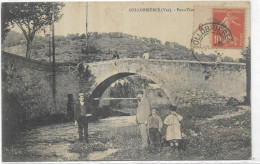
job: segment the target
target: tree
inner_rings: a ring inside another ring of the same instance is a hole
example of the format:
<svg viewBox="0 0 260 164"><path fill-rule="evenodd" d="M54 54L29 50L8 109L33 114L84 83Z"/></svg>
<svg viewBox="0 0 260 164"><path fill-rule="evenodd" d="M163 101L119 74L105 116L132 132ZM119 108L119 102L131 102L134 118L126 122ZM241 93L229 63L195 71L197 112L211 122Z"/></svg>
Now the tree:
<svg viewBox="0 0 260 164"><path fill-rule="evenodd" d="M249 42L247 46L245 48L241 53L246 63L246 83L247 81L246 88L246 92L245 103L249 105L250 105L251 99L251 95L250 97L251 91L251 46L250 39L249 37Z"/></svg>
<svg viewBox="0 0 260 164"><path fill-rule="evenodd" d="M223 58L223 62L234 62L234 59L231 57L226 56Z"/></svg>
<svg viewBox="0 0 260 164"><path fill-rule="evenodd" d="M29 2L25 3L5 3L4 6L5 6L5 10L9 12L9 13L8 17L12 18L9 23L15 23L22 31L27 41L26 57L30 59L32 43L35 35L40 32L44 30L48 26L52 24L52 12L54 15L54 20L55 22L59 21L62 16L60 12L62 8L63 8L65 4L63 3L59 3L42 2L36 3Z"/></svg>
<svg viewBox="0 0 260 164"><path fill-rule="evenodd" d="M165 44L165 46L170 46L172 44L168 41L166 41Z"/></svg>
<svg viewBox="0 0 260 164"><path fill-rule="evenodd" d="M1 35L2 33L1 38L2 44L5 39L7 35L7 34L10 30L10 26L12 23L12 19L10 11L7 4L6 3L2 3L1 10Z"/></svg>

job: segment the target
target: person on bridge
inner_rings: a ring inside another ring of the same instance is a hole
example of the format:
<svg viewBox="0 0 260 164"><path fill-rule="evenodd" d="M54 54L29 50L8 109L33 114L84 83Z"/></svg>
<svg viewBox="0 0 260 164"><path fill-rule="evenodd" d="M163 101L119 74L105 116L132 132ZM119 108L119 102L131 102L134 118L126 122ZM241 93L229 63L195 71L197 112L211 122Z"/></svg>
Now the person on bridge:
<svg viewBox="0 0 260 164"><path fill-rule="evenodd" d="M117 51L116 50L113 54L113 60L115 60L115 63L114 63L116 67L116 60L121 58L119 56L119 55Z"/></svg>
<svg viewBox="0 0 260 164"><path fill-rule="evenodd" d="M149 55L150 56L148 52L146 50L143 55L142 59L149 59Z"/></svg>
<svg viewBox="0 0 260 164"><path fill-rule="evenodd" d="M142 148L147 148L148 144L148 140L147 127L146 127L148 119L150 115L150 104L148 99L147 99L143 96L143 92L139 92L137 95L138 101L138 105L136 117L136 122L140 130L141 135L142 139Z"/></svg>
<svg viewBox="0 0 260 164"><path fill-rule="evenodd" d="M182 139L181 132L181 126L180 122L183 118L182 116L176 113L177 106L171 105L170 110L170 114L165 118L164 122L167 126L166 135L166 141L168 141L170 142L170 146L175 150L177 146L178 148L178 141Z"/></svg>
<svg viewBox="0 0 260 164"><path fill-rule="evenodd" d="M119 55L117 51L116 50L113 54L113 59L116 60L116 59L120 59Z"/></svg>
<svg viewBox="0 0 260 164"><path fill-rule="evenodd" d="M80 93L79 96L79 101L76 106L74 114L74 117L75 125L78 125L78 127L79 141L83 142L83 129L84 131L84 140L87 144L89 142L88 139L88 125L89 117L93 115L89 112L85 102L84 101L84 93Z"/></svg>

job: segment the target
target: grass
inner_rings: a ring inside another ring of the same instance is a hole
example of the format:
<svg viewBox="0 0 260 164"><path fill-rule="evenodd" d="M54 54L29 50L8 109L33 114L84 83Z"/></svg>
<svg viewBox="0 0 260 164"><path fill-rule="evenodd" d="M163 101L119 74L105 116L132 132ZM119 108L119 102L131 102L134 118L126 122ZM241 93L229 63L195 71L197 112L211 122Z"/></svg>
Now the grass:
<svg viewBox="0 0 260 164"><path fill-rule="evenodd" d="M204 121L215 116L239 111L237 107L229 106L220 106L206 105L204 106L196 106L179 108L177 112L183 116L184 118L182 122L182 131L187 136L185 137L189 142L186 150L179 153L177 152L172 153L172 151L169 146L164 146L161 152L156 154L152 154L147 150L143 150L141 147L141 136L138 127L135 125L113 129L109 131L101 132L94 134L93 140L94 142L88 145L81 144L81 145L76 143L71 145L71 151L77 153L84 154L86 155L95 151L104 151L108 149L119 149L119 151L103 159L104 160L170 160L168 161L175 160L245 160L251 158L251 112L247 111L240 115L221 119L216 119L208 121ZM163 121L169 113L166 106L159 107L158 113L161 117ZM193 137L190 133L190 129L194 130L198 135ZM166 128L164 125L162 133L163 135L165 132Z"/></svg>
<svg viewBox="0 0 260 164"><path fill-rule="evenodd" d="M53 144L60 142L63 144L69 144L68 151L71 153L79 154L79 160L82 161L87 160L86 157L91 153L109 150L110 149L117 149L118 151L101 160L167 160L248 160L251 156L251 112L249 111L240 112L240 114L232 116L230 113L238 113L239 108L231 106L214 106L208 105L206 106L196 106L179 108L177 112L183 116L182 127L182 132L186 135L185 139L189 141L186 150L179 153L177 152L172 153L172 152L169 146L165 145L160 153L153 154L148 151L141 148L141 136L137 125L132 125L116 128L108 128L104 131L97 130L89 135L90 144L84 144L76 141L77 135L74 136L74 140L69 141L56 138L60 140L50 140ZM50 153L43 156L34 152L28 151L31 149L27 147L26 151L20 152L12 151L12 149L7 150L3 149L3 158L8 159L12 159L12 161L55 161L61 157ZM169 113L166 105L159 108L158 113L161 117L163 121ZM229 117L222 117L215 119L209 119L224 114ZM198 135L193 135L189 132L191 128ZM161 134L165 134L166 127L164 126ZM42 141L42 144L50 144L49 141ZM62 130L61 125L54 125ZM68 128L75 128L68 125ZM108 124L107 127L111 127Z"/></svg>
<svg viewBox="0 0 260 164"><path fill-rule="evenodd" d="M161 153L155 154L150 154L149 151L145 151L140 149L141 141L141 137L138 130L136 126L131 126L123 128L118 128L116 133L113 136L115 143L113 143L122 149L113 155L106 158L105 160L248 160L251 156L251 112L247 110L244 114L228 118L222 119L217 119L209 122L205 122L201 124L200 121L195 121L192 119L184 119L183 122L184 125L182 131L187 135L186 139L188 139L189 143L186 150L181 153L172 153L167 146L163 148ZM219 110L213 112L209 114L210 118L218 114L226 113L226 108L230 111L237 111L237 107L223 107ZM194 129L195 132L200 133L198 136L193 136L189 133L189 129ZM184 118L191 113L182 112ZM195 116L193 118L196 120L196 116L198 110L194 109ZM213 109L208 106L209 111L208 112L214 109L219 109L214 107ZM202 115L199 119L206 116Z"/></svg>

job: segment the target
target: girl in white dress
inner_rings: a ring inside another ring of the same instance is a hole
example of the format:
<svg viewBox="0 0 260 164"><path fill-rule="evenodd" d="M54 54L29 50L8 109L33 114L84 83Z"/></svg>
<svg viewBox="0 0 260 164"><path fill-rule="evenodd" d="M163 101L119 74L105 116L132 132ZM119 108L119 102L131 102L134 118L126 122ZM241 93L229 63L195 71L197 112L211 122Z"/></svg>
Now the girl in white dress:
<svg viewBox="0 0 260 164"><path fill-rule="evenodd" d="M171 113L165 118L164 122L167 126L166 137L166 141L168 141L170 142L170 146L175 149L175 147L178 147L178 140L182 139L181 132L181 126L180 122L183 118L182 116L176 113L176 111L177 107L172 105L170 109Z"/></svg>

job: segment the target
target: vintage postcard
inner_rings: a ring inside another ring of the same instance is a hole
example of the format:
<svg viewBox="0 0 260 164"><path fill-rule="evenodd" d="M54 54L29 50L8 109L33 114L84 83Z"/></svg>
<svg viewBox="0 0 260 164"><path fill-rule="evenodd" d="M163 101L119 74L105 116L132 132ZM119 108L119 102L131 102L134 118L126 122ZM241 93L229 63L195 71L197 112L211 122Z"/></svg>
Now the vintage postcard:
<svg viewBox="0 0 260 164"><path fill-rule="evenodd" d="M196 1L108 2L5 2L1 3L1 34L2 104L2 162L51 162L84 161L189 161L212 160L252 160L251 116L251 1Z"/></svg>

